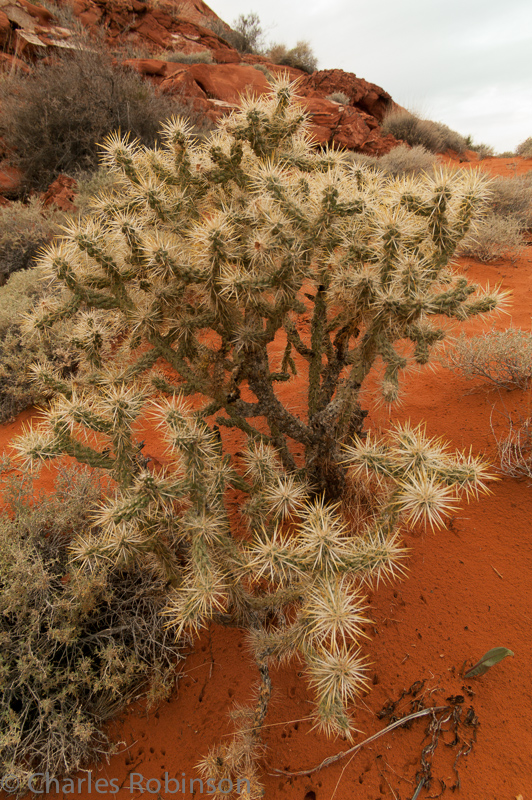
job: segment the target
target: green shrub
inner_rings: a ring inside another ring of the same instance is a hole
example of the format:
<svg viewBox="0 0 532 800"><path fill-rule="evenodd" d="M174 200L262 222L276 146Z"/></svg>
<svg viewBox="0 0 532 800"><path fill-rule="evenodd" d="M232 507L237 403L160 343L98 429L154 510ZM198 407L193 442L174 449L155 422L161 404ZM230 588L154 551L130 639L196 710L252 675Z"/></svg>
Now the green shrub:
<svg viewBox="0 0 532 800"><path fill-rule="evenodd" d="M405 110L392 110L386 114L381 126L383 133L390 134L412 146L421 146L433 153L443 152L448 149L452 149L462 153L466 148L466 139L442 123L425 120Z"/></svg>
<svg viewBox="0 0 532 800"><path fill-rule="evenodd" d="M60 226L64 221L65 215L53 206L45 210L38 198L31 198L27 203L19 202L14 202L4 207L0 207L0 286L6 282L11 273L31 267L34 259L43 246L60 233Z"/></svg>
<svg viewBox="0 0 532 800"><path fill-rule="evenodd" d="M87 766L114 749L101 725L120 710L129 699L143 693L152 701L161 700L174 684L177 649L159 613L165 602L165 587L148 572L138 569L114 571L104 567L91 574L78 572L69 565L67 549L74 536L85 534L92 510L102 495L94 474L81 469L60 470L55 493L36 499L30 479L14 473L13 465L5 462L0 467L3 500L9 507L0 518L0 634L2 645L0 656L0 770L3 778L18 779L22 790L33 773L49 773L50 777L61 777ZM39 790L40 779L34 779L34 789Z"/></svg>
<svg viewBox="0 0 532 800"><path fill-rule="evenodd" d="M532 333L518 329L511 328L504 331L494 331L473 337L459 336L446 351L444 362L448 368L458 370L467 378L483 377L498 387L508 387L527 388L532 378Z"/></svg>
<svg viewBox="0 0 532 800"><path fill-rule="evenodd" d="M344 92L338 91L327 96L326 99L344 105L350 105L350 99Z"/></svg>
<svg viewBox="0 0 532 800"><path fill-rule="evenodd" d="M133 71L113 65L110 54L103 50L80 50L71 52L51 64L37 62L30 75L11 74L0 85L0 100L2 105L1 134L23 173L28 187L44 190L59 173L95 170L98 162L98 145L109 132L118 128L147 144L153 144L162 120L182 109L178 102L166 96L159 96L150 84Z"/></svg>
<svg viewBox="0 0 532 800"><path fill-rule="evenodd" d="M213 63L213 58L210 50L206 50L202 51L190 53L185 53L181 51L177 51L163 52L160 56L161 59L171 62L190 64L198 64L200 63L209 64Z"/></svg>
<svg viewBox="0 0 532 800"><path fill-rule="evenodd" d="M532 158L532 137L529 137L517 146L516 150L516 154L524 158Z"/></svg>
<svg viewBox="0 0 532 800"><path fill-rule="evenodd" d="M401 145L394 148L388 153L378 159L378 167L388 173L394 175L414 175L419 173L432 171L438 162L435 156L420 145L411 148L405 145Z"/></svg>
<svg viewBox="0 0 532 800"><path fill-rule="evenodd" d="M310 74L316 70L318 66L318 61L308 41L301 40L297 42L296 46L289 50L285 44L273 44L270 48L268 55L271 60L274 64L296 68Z"/></svg>

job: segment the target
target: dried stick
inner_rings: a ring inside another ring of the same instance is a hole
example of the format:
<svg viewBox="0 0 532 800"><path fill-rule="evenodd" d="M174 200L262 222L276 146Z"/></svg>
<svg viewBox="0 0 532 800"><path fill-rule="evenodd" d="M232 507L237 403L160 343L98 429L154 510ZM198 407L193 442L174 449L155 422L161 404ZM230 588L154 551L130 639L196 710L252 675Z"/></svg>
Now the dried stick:
<svg viewBox="0 0 532 800"><path fill-rule="evenodd" d="M442 706L428 708L403 717L385 728L349 749L332 756L326 758L317 766L309 769L292 772L271 768L275 774L280 774L286 776L306 776L312 774L349 755L354 754L364 746L374 741L386 733L390 732L394 729L403 725L407 722L440 711L448 710L450 706Z"/></svg>

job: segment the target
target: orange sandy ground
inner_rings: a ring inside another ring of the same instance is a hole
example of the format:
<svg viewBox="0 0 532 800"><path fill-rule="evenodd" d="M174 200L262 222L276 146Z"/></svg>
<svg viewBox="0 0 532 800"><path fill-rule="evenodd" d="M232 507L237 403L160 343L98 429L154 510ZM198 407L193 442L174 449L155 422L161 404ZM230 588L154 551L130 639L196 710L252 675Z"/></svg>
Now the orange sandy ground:
<svg viewBox="0 0 532 800"><path fill-rule="evenodd" d="M461 785L455 795L463 800L532 800L532 710L530 626L532 609L532 489L525 481L503 478L492 486L493 494L462 507L443 530L436 533L420 530L405 534L405 542L411 549L408 577L395 584L377 587L370 595L371 637L363 647L371 663L372 689L358 704L356 744L390 723L375 716L389 700L395 701L417 681L424 682L416 697L426 706L442 706L450 696L464 695L462 719L472 705L480 724L470 752L465 754L474 729L460 724L456 744L448 721L432 761L432 786L421 790L419 798L438 797L444 782L448 790L456 783L455 759ZM119 755L92 770L93 789L88 793L86 780L76 798L110 795L104 783L94 788L95 779L116 779L121 788L115 798L140 797L142 793L129 787L132 772L152 780L143 797L209 797L208 791L189 792L189 780L198 777L194 767L201 755L233 729L227 713L236 705L251 702L257 677L242 633L212 625L194 645L181 670L181 678L173 698L148 716L140 704L132 705L110 730L121 743ZM311 699L295 665L272 670L273 694L265 726L263 773L268 800L376 800L381 797L409 800L415 796L422 749L431 741L426 735L429 717L415 720L409 729L398 728L346 758L308 776L297 777L275 774L273 768L288 772L316 767L325 757L348 748L345 741L330 741L310 730ZM369 400L368 427L385 427L394 420L426 421L428 433L444 437L455 446L483 453L496 464L496 446L489 426L492 407L530 415L526 394L519 391L488 391L483 381L470 382L438 365L409 374L404 380L404 403L390 412ZM469 333L514 325L530 331L532 303L532 259L529 247L514 263L500 262L489 266L463 259L461 267L472 281L501 285L514 293L509 314L466 324ZM459 675L465 661L470 665L495 646L506 646L516 653L479 678L466 681ZM532 159L488 159L479 165L494 174L510 175L532 169ZM26 411L14 422L0 428L0 444L5 447L31 415ZM164 791L164 772L171 778L186 776L185 793ZM163 448L148 432L146 451L164 461ZM283 388L295 410L299 404L296 379ZM412 695L405 695L398 704L395 714L408 713L414 708ZM505 417L495 412L494 425L502 431ZM73 794L50 791L49 798L71 798Z"/></svg>

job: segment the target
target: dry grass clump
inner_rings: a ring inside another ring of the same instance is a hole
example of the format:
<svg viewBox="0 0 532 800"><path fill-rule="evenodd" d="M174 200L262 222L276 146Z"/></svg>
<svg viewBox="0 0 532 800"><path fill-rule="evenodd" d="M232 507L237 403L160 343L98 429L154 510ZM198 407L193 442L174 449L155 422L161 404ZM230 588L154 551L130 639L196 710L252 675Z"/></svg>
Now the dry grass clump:
<svg viewBox="0 0 532 800"><path fill-rule="evenodd" d="M437 163L436 157L424 147L421 144L411 148L405 145L401 145L394 148L388 153L378 159L378 167L389 174L396 175L415 175L425 172L431 172Z"/></svg>
<svg viewBox="0 0 532 800"><path fill-rule="evenodd" d="M294 48L288 49L286 45L282 44L273 44L270 49L268 55L274 64L296 68L310 74L316 70L318 66L318 62L317 58L313 52L309 42L304 40L299 40Z"/></svg>
<svg viewBox="0 0 532 800"><path fill-rule="evenodd" d="M326 96L326 99L343 105L350 105L350 99L344 92L338 91L330 94Z"/></svg>
<svg viewBox="0 0 532 800"><path fill-rule="evenodd" d="M519 329L510 328L504 331L495 331L472 337L467 337L463 334L458 337L446 352L444 363L448 368L459 371L468 379L482 377L499 387L510 387L527 388L532 377L532 333Z"/></svg>
<svg viewBox="0 0 532 800"><path fill-rule="evenodd" d="M0 207L0 286L6 282L10 274L16 271L29 268L42 246L50 242L52 238L60 233L60 225L64 220L64 214L54 207L44 210L39 199L35 197L26 202L14 202L4 207Z"/></svg>
<svg viewBox="0 0 532 800"><path fill-rule="evenodd" d="M515 219L495 216L495 214L489 213L482 222L478 223L474 232L469 233L459 247L458 255L471 257L485 263L503 258L513 259L523 246L524 242L522 234L522 227Z"/></svg>
<svg viewBox="0 0 532 800"><path fill-rule="evenodd" d="M511 414L505 412L506 422L505 432L501 435L497 433L494 427L492 414L491 424L492 432L496 442L499 459L500 468L503 474L517 478L532 478L532 417L519 417L515 421Z"/></svg>
<svg viewBox="0 0 532 800"><path fill-rule="evenodd" d="M484 262L505 258L511 259L525 246L524 232L532 227L532 176L528 174L523 176L508 178L499 177L490 182L491 195L488 205L488 213L467 236L459 246L459 254L476 258Z"/></svg>
<svg viewBox="0 0 532 800"><path fill-rule="evenodd" d="M489 207L493 213L499 216L515 219L524 229L532 228L532 171L524 175L509 178L497 177L491 183L490 188L492 193L489 203Z"/></svg>
<svg viewBox="0 0 532 800"><path fill-rule="evenodd" d="M27 187L44 190L58 174L97 169L99 155L98 144L112 131L119 128L148 145L155 143L161 122L172 114L187 111L176 100L156 93L153 87L134 72L114 64L109 53L103 49L74 51L50 64L38 62L28 76L14 73L6 77L0 85L0 100L2 107L0 134L13 155L13 159L24 174Z"/></svg>
<svg viewBox="0 0 532 800"><path fill-rule="evenodd" d="M112 745L100 726L133 697L147 693L150 701L163 698L175 682L175 664L178 653L172 637L165 629L159 613L165 601L165 586L150 573L137 568L118 572L104 568L92 573L76 572L69 566L67 548L73 536L82 535L90 523L88 514L102 494L94 472L78 468L61 471L54 494L35 499L29 475L16 474L11 463L4 461L0 466L3 494L9 509L0 519L0 638L2 642L0 680L0 772L18 782L23 790L31 773L48 773L51 778L70 774L112 750ZM33 789L38 789L40 779L34 779Z"/></svg>
<svg viewBox="0 0 532 800"><path fill-rule="evenodd" d="M528 137L528 138L518 145L516 149L516 154L524 158L532 158L532 137Z"/></svg>
<svg viewBox="0 0 532 800"><path fill-rule="evenodd" d="M426 120L406 110L395 110L386 114L381 126L384 133L389 133L413 147L420 146L433 153L438 153L450 149L460 153L466 150L466 139L442 123Z"/></svg>

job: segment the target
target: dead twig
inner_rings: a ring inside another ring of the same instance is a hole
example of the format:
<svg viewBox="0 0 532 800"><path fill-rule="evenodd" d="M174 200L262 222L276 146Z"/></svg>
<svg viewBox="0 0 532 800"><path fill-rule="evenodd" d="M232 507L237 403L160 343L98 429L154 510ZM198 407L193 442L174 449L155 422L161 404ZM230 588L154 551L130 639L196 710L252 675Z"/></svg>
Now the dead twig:
<svg viewBox="0 0 532 800"><path fill-rule="evenodd" d="M290 772L274 768L270 768L273 774L278 774L291 777L294 776L310 775L330 765L347 756L354 754L363 747L384 735L412 720L435 713L436 712L449 710L450 706L441 706L424 709L406 716L389 725L385 728L349 749L324 759L319 765L310 769Z"/></svg>

